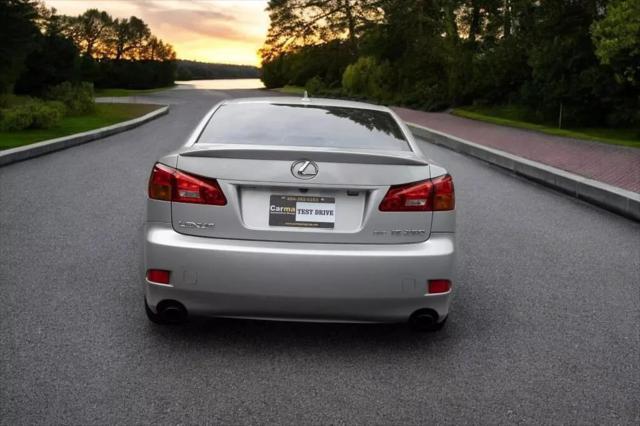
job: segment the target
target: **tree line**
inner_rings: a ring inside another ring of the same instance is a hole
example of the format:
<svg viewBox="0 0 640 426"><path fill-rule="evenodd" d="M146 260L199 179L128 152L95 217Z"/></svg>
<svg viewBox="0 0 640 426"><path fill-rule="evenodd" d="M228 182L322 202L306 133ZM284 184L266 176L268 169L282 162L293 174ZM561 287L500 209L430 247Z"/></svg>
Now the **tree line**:
<svg viewBox="0 0 640 426"><path fill-rule="evenodd" d="M640 0L270 0L267 7L270 18L270 28L262 50L262 80L268 88L289 84L304 85L314 93L363 98L385 103L401 104L428 110L439 110L462 105L519 105L538 121L558 121L573 125L640 126Z"/></svg>
<svg viewBox="0 0 640 426"><path fill-rule="evenodd" d="M250 78L259 78L259 73L258 68L253 66L215 63L207 63L198 61L186 60L176 60L177 67L176 74L176 80L183 80L210 79L227 79Z"/></svg>
<svg viewBox="0 0 640 426"><path fill-rule="evenodd" d="M41 96L48 88L66 81L75 82L88 81L99 87L148 88L170 85L174 79L176 54L172 46L156 37L144 21L134 16L127 18L114 18L105 11L90 9L78 16L58 15L55 9L46 7L40 0L1 0L0 6L0 93L14 93Z"/></svg>
<svg viewBox="0 0 640 426"><path fill-rule="evenodd" d="M141 19L134 16L127 18L113 18L107 12L96 9L89 9L77 17L55 15L55 10L45 11L48 20L58 27L60 32L74 41L75 45L80 49L80 53L93 58L121 60L151 60L166 61L175 60L176 55L171 45L162 41L152 34L147 24Z"/></svg>

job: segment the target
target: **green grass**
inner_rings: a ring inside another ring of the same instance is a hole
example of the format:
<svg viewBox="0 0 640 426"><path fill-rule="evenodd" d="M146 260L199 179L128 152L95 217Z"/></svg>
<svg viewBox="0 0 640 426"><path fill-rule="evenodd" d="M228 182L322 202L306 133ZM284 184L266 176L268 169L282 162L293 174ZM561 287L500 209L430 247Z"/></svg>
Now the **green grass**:
<svg viewBox="0 0 640 426"><path fill-rule="evenodd" d="M306 88L299 86L286 85L286 86L280 88L272 89L274 90L282 93L294 95L303 95Z"/></svg>
<svg viewBox="0 0 640 426"><path fill-rule="evenodd" d="M12 148L37 142L69 135L103 127L138 117L161 107L158 105L136 104L95 104L95 110L91 113L81 115L64 117L58 125L49 129L30 129L19 131L0 131L0 150Z"/></svg>
<svg viewBox="0 0 640 426"><path fill-rule="evenodd" d="M128 89L118 88L96 89L95 94L96 97L119 97L134 96L148 94L157 92L169 89L176 86L174 85L165 87L149 89Z"/></svg>
<svg viewBox="0 0 640 426"><path fill-rule="evenodd" d="M537 131L553 135L585 140L589 140L606 143L640 148L640 129L626 128L575 128L559 129L546 123L541 123L531 118L531 113L523 108L515 106L496 106L492 107L478 106L455 108L452 113L458 116L475 120L501 125Z"/></svg>

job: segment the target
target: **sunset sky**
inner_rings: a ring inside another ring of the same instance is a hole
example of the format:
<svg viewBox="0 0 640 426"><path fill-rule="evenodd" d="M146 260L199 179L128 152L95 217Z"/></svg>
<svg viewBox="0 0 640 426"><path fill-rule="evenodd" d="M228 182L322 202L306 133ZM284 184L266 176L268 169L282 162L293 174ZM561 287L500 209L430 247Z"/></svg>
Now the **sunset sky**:
<svg viewBox="0 0 640 426"><path fill-rule="evenodd" d="M114 17L123 18L133 15L143 19L149 26L153 34L173 45L180 59L189 59L210 62L256 65L260 62L257 53L265 38L269 23L268 14L264 11L267 0L96 0L92 1L72 0L44 0L47 6L56 8L59 14L78 15L91 7L106 11Z"/></svg>

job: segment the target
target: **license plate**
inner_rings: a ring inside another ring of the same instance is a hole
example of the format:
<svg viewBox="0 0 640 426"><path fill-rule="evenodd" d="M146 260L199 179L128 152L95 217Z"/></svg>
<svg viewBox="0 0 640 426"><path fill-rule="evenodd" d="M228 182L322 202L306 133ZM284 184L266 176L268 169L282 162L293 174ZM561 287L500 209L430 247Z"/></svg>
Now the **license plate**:
<svg viewBox="0 0 640 426"><path fill-rule="evenodd" d="M319 228L334 228L336 212L335 201L334 197L299 196L283 195L271 195L270 199L269 214L269 226L285 226Z"/></svg>

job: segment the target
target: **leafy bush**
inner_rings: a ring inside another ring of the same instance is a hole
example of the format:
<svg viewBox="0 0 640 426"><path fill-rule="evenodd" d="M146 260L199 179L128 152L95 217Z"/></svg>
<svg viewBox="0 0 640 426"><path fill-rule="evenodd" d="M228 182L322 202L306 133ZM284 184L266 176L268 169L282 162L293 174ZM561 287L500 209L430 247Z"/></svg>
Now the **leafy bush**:
<svg viewBox="0 0 640 426"><path fill-rule="evenodd" d="M33 122L33 116L30 107L27 105L18 105L20 106L15 106L9 109L4 109L0 111L0 130L9 131L22 130L31 126Z"/></svg>
<svg viewBox="0 0 640 426"><path fill-rule="evenodd" d="M378 101L388 101L393 97L391 89L391 85L393 81L393 71L388 62L378 63L373 57L361 57L353 64L348 65L343 74L342 81L342 86L348 94L359 96L367 96Z"/></svg>
<svg viewBox="0 0 640 426"><path fill-rule="evenodd" d="M375 59L368 57L360 57L355 63L348 65L343 74L342 81L342 86L348 93L355 94L361 94L366 93L369 85L368 83L372 70L375 66Z"/></svg>
<svg viewBox="0 0 640 426"><path fill-rule="evenodd" d="M54 101L49 102L27 97L17 97L11 100L13 101L8 108L0 109L0 130L9 131L13 131L22 130L30 128L45 129L55 126L63 117L66 111L66 107L62 102ZM7 105L5 98L1 104Z"/></svg>
<svg viewBox="0 0 640 426"><path fill-rule="evenodd" d="M446 101L446 85L430 80L420 80L412 83L412 90L405 90L402 95L397 98L397 101L401 104L414 108L422 109L428 111L439 111L445 109L448 105Z"/></svg>
<svg viewBox="0 0 640 426"><path fill-rule="evenodd" d="M46 102L35 102L30 104L32 119L31 128L45 129L50 128L58 124L65 114L66 108L62 102L56 101L50 101Z"/></svg>
<svg viewBox="0 0 640 426"><path fill-rule="evenodd" d="M315 76L307 81L305 85L305 90L308 92L309 96L316 96L322 93L325 88L325 84L319 77Z"/></svg>
<svg viewBox="0 0 640 426"><path fill-rule="evenodd" d="M261 78L266 88L273 88L285 86L289 81L287 75L289 71L286 63L287 55L282 55L272 61L268 62L263 62L261 70Z"/></svg>
<svg viewBox="0 0 640 426"><path fill-rule="evenodd" d="M5 108L10 108L14 106L22 105L26 103L31 102L33 98L26 96L20 96L12 94L0 94L0 108L4 109Z"/></svg>
<svg viewBox="0 0 640 426"><path fill-rule="evenodd" d="M69 82L64 82L56 86L49 88L46 93L46 98L57 101L61 101L66 107L69 114L80 114L92 111L95 105L94 100L93 84L86 82L74 85Z"/></svg>

